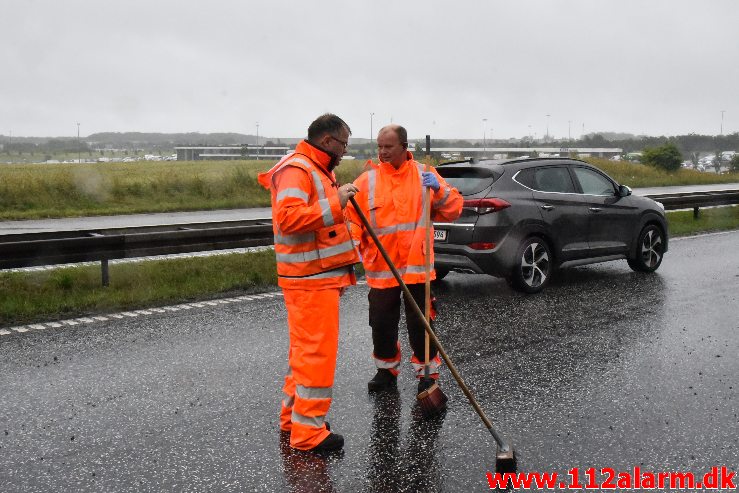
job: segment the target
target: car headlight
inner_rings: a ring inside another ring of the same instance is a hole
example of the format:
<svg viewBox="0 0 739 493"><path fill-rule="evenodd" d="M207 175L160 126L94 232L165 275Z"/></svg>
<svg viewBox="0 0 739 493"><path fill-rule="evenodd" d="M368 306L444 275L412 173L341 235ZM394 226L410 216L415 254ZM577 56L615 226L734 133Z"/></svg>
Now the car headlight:
<svg viewBox="0 0 739 493"><path fill-rule="evenodd" d="M663 212L665 211L665 207L664 207L663 203L659 202L660 201L655 201L657 205L661 208Z"/></svg>

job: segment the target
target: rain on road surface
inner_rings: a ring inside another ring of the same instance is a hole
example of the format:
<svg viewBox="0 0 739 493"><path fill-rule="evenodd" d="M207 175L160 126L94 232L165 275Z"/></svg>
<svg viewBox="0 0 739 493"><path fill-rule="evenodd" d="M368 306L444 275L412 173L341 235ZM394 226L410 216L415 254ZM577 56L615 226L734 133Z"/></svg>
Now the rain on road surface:
<svg viewBox="0 0 739 493"><path fill-rule="evenodd" d="M365 383L373 375L365 284L351 288L342 300L342 331L333 405L329 417L333 428L347 438L344 454L323 458L310 453L294 453L280 443L277 430L281 380L286 368L285 310L280 296L91 324L0 336L0 491L488 491L485 474L494 468L495 443L445 369L442 386L451 402L444 418L426 422L418 416L405 332L400 333L405 357L397 394L368 396ZM692 471L701 475L715 465L736 469L739 462L739 357L739 231L674 240L663 264L655 275L634 274L623 261L565 271L542 295L527 296L510 291L504 281L484 276L452 274L435 288L441 301L438 336L498 430L516 445L520 471L565 472L573 467L610 467L617 471Z"/></svg>

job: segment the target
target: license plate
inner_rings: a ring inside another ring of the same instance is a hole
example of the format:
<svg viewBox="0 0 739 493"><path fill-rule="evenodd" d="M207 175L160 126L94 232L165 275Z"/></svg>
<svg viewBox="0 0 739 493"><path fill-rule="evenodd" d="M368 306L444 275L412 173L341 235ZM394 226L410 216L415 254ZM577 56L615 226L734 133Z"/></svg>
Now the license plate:
<svg viewBox="0 0 739 493"><path fill-rule="evenodd" d="M434 230L434 240L443 241L445 241L447 236L447 231L445 230Z"/></svg>

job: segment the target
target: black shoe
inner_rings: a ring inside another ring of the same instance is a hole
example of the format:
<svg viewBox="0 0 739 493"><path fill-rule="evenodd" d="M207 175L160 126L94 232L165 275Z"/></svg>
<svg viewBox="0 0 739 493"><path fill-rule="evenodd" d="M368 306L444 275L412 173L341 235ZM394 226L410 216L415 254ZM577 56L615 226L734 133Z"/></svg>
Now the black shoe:
<svg viewBox="0 0 739 493"><path fill-rule="evenodd" d="M378 369L376 374L368 383L368 390L371 392L381 392L392 388L396 388L397 384L397 377L390 372L390 370L384 369Z"/></svg>
<svg viewBox="0 0 739 493"><path fill-rule="evenodd" d="M419 379L418 386L418 390L417 394L421 394L424 391L431 387L436 381L435 379L423 377Z"/></svg>
<svg viewBox="0 0 739 493"><path fill-rule="evenodd" d="M342 435L334 433L330 433L322 442L311 450L317 452L325 452L336 451L342 449L344 444L344 439Z"/></svg>

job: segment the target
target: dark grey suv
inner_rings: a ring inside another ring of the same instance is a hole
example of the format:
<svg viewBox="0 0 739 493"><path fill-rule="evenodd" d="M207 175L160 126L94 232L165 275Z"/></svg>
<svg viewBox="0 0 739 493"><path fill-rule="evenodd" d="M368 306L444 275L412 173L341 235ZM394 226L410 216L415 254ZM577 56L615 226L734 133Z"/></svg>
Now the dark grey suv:
<svg viewBox="0 0 739 493"><path fill-rule="evenodd" d="M525 158L504 160L474 160L441 164L436 170L464 196L464 207L461 215L454 223L435 223L435 266L439 280L450 271L481 273L506 278L512 287L523 292L536 293L546 286L557 268L625 258L635 271L652 272L660 266L668 245L668 232L663 205L648 198L631 195L630 188L618 184L600 170L583 161L559 158Z"/></svg>

